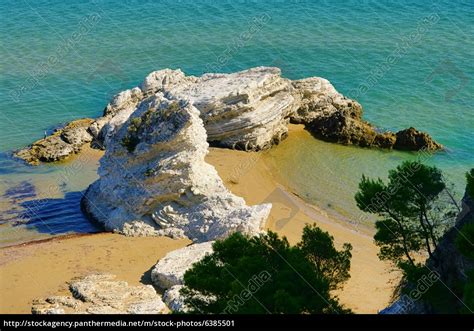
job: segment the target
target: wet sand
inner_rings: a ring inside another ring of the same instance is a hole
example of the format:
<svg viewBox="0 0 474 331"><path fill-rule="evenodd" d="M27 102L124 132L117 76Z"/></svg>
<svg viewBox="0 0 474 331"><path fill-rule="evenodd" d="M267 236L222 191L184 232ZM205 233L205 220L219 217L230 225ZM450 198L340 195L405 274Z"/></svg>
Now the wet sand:
<svg viewBox="0 0 474 331"><path fill-rule="evenodd" d="M189 240L174 240L167 238L130 238L110 233L92 234L94 235L69 236L40 242L8 247L0 249L0 313L29 313L33 299L67 292L67 282L76 277L93 272L108 272L117 275L117 279L128 281L130 284L149 283L149 271L157 261L168 252L189 244ZM357 313L375 313L386 306L389 301L398 274L390 271L389 265L380 261L377 256L378 248L373 244L371 228L356 228L314 206L309 205L279 184L264 153L251 153L212 148L206 160L215 166L228 188L234 193L244 198L248 204L272 202L274 206L265 227L287 237L292 244L299 241L304 225L308 223L315 223L333 236L338 247L347 241L353 245L353 254L350 279L342 290L337 293L342 303ZM291 130L301 130L301 126L291 126ZM291 142L291 135L283 144Z"/></svg>

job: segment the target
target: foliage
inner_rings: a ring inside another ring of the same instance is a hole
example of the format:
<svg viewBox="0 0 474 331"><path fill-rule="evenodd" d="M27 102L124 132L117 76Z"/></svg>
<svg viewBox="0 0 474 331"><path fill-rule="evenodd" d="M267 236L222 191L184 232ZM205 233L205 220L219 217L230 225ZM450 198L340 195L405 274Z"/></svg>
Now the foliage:
<svg viewBox="0 0 474 331"><path fill-rule="evenodd" d="M437 245L439 239L447 228L454 220L457 213L457 208L452 194L448 191L441 172L438 168L425 165L417 161L406 161L393 170L389 171L387 185L380 179L373 180L363 176L359 186L359 190L355 196L357 206L363 211L375 214L382 218L376 224L375 242L380 248L379 257L384 260L390 260L401 268L407 263L414 267L417 255L425 253L434 259L433 252ZM442 200L444 192L448 197L447 201Z"/></svg>
<svg viewBox="0 0 474 331"><path fill-rule="evenodd" d="M127 129L127 132L120 144L127 149L129 153L133 152L140 141L140 136L147 128L152 127L154 122L157 118L156 113L154 108L151 108L146 111L139 117L132 118ZM177 111L181 108L178 102L174 101L167 106L168 113Z"/></svg>
<svg viewBox="0 0 474 331"><path fill-rule="evenodd" d="M473 199L474 199L474 168L469 171L471 172L466 173L467 184L466 189L467 192L469 196Z"/></svg>
<svg viewBox="0 0 474 331"><path fill-rule="evenodd" d="M302 240L297 246L305 255L307 259L313 263L317 271L323 274L329 282L330 290L334 290L340 288L342 284L350 278L349 269L350 271L350 266L352 245L348 243L344 243L342 251L338 251L334 246L333 237L329 235L329 233L323 231L315 225L311 226L306 226L303 231Z"/></svg>
<svg viewBox="0 0 474 331"><path fill-rule="evenodd" d="M257 237L249 237L236 232L224 240L216 241L213 246L213 253L194 265L184 276L185 287L181 291L187 304L194 313L259 313L346 313L350 312L339 304L338 299L330 294L330 289L349 277L348 272L350 265L350 247L346 246L342 252L335 251L331 236L315 227L306 227L303 240L296 246L290 246L286 238L279 238L277 234L271 232ZM344 271L340 274L334 270L339 264Z"/></svg>
<svg viewBox="0 0 474 331"><path fill-rule="evenodd" d="M141 125L142 121L141 117L138 117L131 119L130 123L127 129L127 133L122 140L121 144L127 149L130 153L134 151L140 140L139 139L138 135Z"/></svg>
<svg viewBox="0 0 474 331"><path fill-rule="evenodd" d="M464 286L463 293L463 298L462 300L465 306L463 307L462 308L462 312L465 313L472 313L473 310L474 312L474 270L470 270L472 271L468 272L468 277L467 281Z"/></svg>

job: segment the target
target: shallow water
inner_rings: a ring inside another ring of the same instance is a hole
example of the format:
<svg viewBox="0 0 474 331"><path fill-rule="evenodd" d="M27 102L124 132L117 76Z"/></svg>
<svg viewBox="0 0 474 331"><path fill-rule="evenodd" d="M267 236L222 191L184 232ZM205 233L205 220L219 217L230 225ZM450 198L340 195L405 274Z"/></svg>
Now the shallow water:
<svg viewBox="0 0 474 331"><path fill-rule="evenodd" d="M208 71L229 72L260 65L280 66L284 76L294 79L319 75L330 80L339 91L360 101L364 107L366 119L384 129L397 130L411 126L427 131L448 148L448 152L438 154L429 161L443 169L461 193L464 172L474 165L474 106L470 99L474 92L474 40L474 4L470 1L312 1L308 0L280 1L117 1L1 1L0 96L0 152L9 152L43 136L43 132L74 118L99 115L110 97L118 91L137 85L149 72L165 67L180 68L188 74L199 75ZM274 151L284 160L277 165L291 187L309 200L341 209L346 213L355 213L352 197L361 174L384 176L389 168L413 156L408 153L384 152L339 146L306 139L296 148L283 145ZM0 160L0 176L2 192L26 180L41 191L65 166L20 167L2 156ZM60 194L45 194L38 199L63 199L65 194L84 190L94 177L81 175L81 184L72 184L76 179L68 178ZM78 230L84 220L77 216ZM2 206L10 203L2 197Z"/></svg>

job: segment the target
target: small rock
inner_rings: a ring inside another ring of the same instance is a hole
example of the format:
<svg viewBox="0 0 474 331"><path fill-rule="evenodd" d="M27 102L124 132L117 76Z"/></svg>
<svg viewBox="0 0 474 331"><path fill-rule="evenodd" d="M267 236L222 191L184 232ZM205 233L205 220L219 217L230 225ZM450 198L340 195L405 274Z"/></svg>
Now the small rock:
<svg viewBox="0 0 474 331"><path fill-rule="evenodd" d="M168 309L154 289L151 285L130 286L127 282L115 280L115 276L108 274L93 274L73 281L70 285L71 296L55 296L44 299L34 300L32 308L32 314L63 314L67 313L88 314L158 314L167 313Z"/></svg>
<svg viewBox="0 0 474 331"><path fill-rule="evenodd" d="M213 242L203 242L205 243L195 244L170 252L164 257L158 261L151 273L152 282L156 286L164 289L168 289L175 285L183 284L183 278L186 271L195 263L201 260L208 254L212 254L212 246Z"/></svg>

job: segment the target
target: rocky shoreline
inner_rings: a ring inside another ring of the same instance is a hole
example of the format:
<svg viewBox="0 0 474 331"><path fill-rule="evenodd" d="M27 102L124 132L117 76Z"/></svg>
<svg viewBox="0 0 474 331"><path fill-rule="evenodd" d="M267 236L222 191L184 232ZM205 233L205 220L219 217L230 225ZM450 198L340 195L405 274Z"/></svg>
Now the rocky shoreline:
<svg viewBox="0 0 474 331"><path fill-rule="evenodd" d="M370 124L362 120L362 108L359 103L343 96L325 79L315 77L296 81L282 78L279 68L259 67L231 74L206 74L200 77L186 76L179 70L166 69L150 73L140 86L118 93L107 106L102 117L72 122L52 135L15 154L31 164L61 160L78 151L87 143L106 150L100 161L99 179L88 188L82 200L82 208L88 216L103 225L105 229L129 236L167 236L173 238L190 238L193 245L169 253L157 263L151 274L155 286L166 290L162 300L174 311L187 310L179 293L185 271L211 251L212 241L224 238L237 231L252 235L260 234L271 211L271 203L248 206L242 198L233 194L226 188L214 167L204 161L210 145L247 151L258 151L267 149L288 137L288 123L302 123L315 137L328 141L365 147L392 148L406 150L435 150L443 148L428 135L412 128L395 133L379 131ZM164 311L161 299L144 287L130 289L127 284L113 281L109 274L83 278L70 287L73 297L49 298L35 302L32 312L37 313L65 313L69 308L78 313L100 313L113 312L136 313L155 313ZM137 298L128 303L110 292L119 292L128 297L134 297L129 293L138 293Z"/></svg>
<svg viewBox="0 0 474 331"><path fill-rule="evenodd" d="M366 147L391 148L401 150L436 150L444 148L427 134L411 128L397 132L382 132L372 125L362 119L362 107L357 101L349 99L338 92L330 82L323 78L315 77L292 81L281 77L280 69L272 67L258 67L229 74L205 74L200 77L187 76L180 70L165 69L150 73L139 86L117 93L105 108L102 116L95 119L86 119L73 121L46 138L37 141L13 154L31 164L59 161L79 151L84 144L90 143L92 147L106 149L113 135L118 131L134 112L147 107L158 92L168 99L192 104L200 113L207 135L207 139L211 146L215 146L250 151L259 151L276 145L288 135L288 122L303 124L316 138L331 142Z"/></svg>

